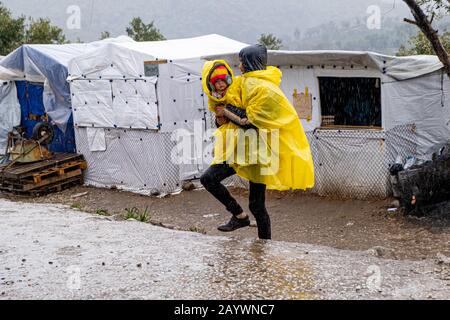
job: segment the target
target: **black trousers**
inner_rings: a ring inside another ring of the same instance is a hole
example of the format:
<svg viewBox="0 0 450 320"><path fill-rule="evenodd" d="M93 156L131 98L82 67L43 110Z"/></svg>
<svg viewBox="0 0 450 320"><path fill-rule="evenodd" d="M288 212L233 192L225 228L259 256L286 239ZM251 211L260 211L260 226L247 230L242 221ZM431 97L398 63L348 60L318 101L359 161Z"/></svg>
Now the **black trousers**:
<svg viewBox="0 0 450 320"><path fill-rule="evenodd" d="M225 179L236 174L235 170L227 164L220 164L209 167L199 180L206 189L209 192L224 205L229 212L236 216L243 213L243 209L233 197L225 186L221 182ZM265 206L265 197L266 185L250 182L249 209L256 219L258 230L258 235L260 239L271 239L271 221Z"/></svg>

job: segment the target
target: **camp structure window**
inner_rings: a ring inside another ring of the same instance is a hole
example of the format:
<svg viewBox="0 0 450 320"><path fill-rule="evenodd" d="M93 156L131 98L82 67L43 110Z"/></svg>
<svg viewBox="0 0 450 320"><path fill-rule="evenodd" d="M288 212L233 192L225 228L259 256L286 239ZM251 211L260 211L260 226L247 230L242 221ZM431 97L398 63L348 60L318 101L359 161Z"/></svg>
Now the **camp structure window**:
<svg viewBox="0 0 450 320"><path fill-rule="evenodd" d="M339 127L350 128L354 127L381 128L382 124L381 115L381 80L377 78L349 77L319 77L320 100L321 104L322 127Z"/></svg>
<svg viewBox="0 0 450 320"><path fill-rule="evenodd" d="M148 77L155 77L159 76L159 65L162 64L166 64L167 62L167 60L154 60L150 61L145 61L144 64L145 76Z"/></svg>

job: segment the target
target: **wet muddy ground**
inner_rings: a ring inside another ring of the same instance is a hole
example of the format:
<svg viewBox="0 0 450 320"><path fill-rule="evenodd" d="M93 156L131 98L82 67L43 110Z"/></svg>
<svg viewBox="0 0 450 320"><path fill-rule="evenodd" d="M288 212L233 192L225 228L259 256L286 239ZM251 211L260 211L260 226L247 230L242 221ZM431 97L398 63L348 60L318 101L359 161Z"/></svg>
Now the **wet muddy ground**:
<svg viewBox="0 0 450 320"><path fill-rule="evenodd" d="M450 261L446 258L418 261L381 259L367 252L340 250L322 246L274 241L268 242L250 239L241 240L166 229L137 221L115 221L110 217L87 214L62 205L37 204L17 202L0 199L0 224L2 228L0 235L0 299L369 299L450 299Z"/></svg>
<svg viewBox="0 0 450 320"><path fill-rule="evenodd" d="M267 206L272 220L273 240L327 246L339 249L362 251L371 250L375 255L391 259L407 259L412 260L433 259L439 254L450 256L450 212L447 216L418 218L405 216L399 211L388 213L392 200L382 200L366 201L330 199L302 193L289 193L269 192L267 198ZM147 206L151 218L151 223L174 229L192 231L212 235L226 236L235 239L256 239L257 231L255 227L245 228L232 233L224 234L216 229L218 225L227 221L230 216L218 202L204 190L186 191L180 194L161 198L150 197L114 190L85 187L77 187L63 192L33 199L12 197L5 195L0 196L15 201L22 201L36 203L56 203L69 205L74 209L86 211L96 214L107 215L116 220L123 220L125 209L135 207L143 212ZM248 192L241 189L231 189L233 193L244 208L248 205Z"/></svg>

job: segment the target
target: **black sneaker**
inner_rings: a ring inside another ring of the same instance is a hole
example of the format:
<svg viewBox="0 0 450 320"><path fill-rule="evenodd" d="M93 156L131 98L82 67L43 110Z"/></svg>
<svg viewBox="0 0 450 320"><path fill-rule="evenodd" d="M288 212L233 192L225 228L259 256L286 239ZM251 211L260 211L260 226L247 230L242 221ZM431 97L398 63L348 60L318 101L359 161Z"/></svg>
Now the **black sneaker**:
<svg viewBox="0 0 450 320"><path fill-rule="evenodd" d="M250 221L249 217L248 217L244 219L239 219L234 216L233 216L227 224L219 226L218 229L219 231L226 232L231 232L237 230L237 229L246 227L250 226Z"/></svg>

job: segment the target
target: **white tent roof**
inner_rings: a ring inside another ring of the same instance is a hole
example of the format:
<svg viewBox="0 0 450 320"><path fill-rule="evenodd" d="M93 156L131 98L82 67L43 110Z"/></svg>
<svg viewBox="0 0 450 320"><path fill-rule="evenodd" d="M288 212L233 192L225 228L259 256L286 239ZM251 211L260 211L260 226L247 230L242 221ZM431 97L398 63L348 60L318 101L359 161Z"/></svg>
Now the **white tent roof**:
<svg viewBox="0 0 450 320"><path fill-rule="evenodd" d="M51 72L51 70L44 70L47 68L54 68L56 64L66 70L70 60L77 56L84 54L89 51L108 43L117 42L132 42L133 40L125 36L88 43L78 43L58 45L59 44L35 45L24 45L14 51L7 56L0 60L0 78L14 80L27 78L27 80L37 82L44 82L46 75L46 71Z"/></svg>
<svg viewBox="0 0 450 320"><path fill-rule="evenodd" d="M27 80L33 82L39 82L47 84L44 89L44 104L46 111L55 123L65 131L65 126L71 114L70 105L70 93L69 86L66 81L68 74L68 64L70 60L89 51L113 42L123 42L134 41L127 37L114 38L85 44L43 45L24 45L14 51L0 61L0 79L9 80Z"/></svg>
<svg viewBox="0 0 450 320"><path fill-rule="evenodd" d="M128 49L147 54L159 59L177 60L194 58L198 58L207 55L226 54L239 52L243 47L247 46L247 44L230 39L226 37L215 34L191 38L148 42L134 42L118 43L117 45Z"/></svg>
<svg viewBox="0 0 450 320"><path fill-rule="evenodd" d="M15 74L8 70L0 66L0 78L3 82L4 79L8 79L13 77L16 76ZM4 58L4 56L0 56L0 63Z"/></svg>
<svg viewBox="0 0 450 320"><path fill-rule="evenodd" d="M112 42L90 51L73 59L69 64L69 80L89 76L97 76L103 71L110 69L108 75L115 74L119 77L138 77L143 75L144 71L144 61L151 60L168 60L168 62L195 59L210 55L222 55L235 54L248 45L216 34L212 34L204 36L184 39L144 42L137 42L133 41L123 42Z"/></svg>
<svg viewBox="0 0 450 320"><path fill-rule="evenodd" d="M269 58L268 64L276 66L305 66L333 68L349 68L362 69L367 68L376 69L388 76L398 80L413 78L439 70L443 68L442 64L436 56L425 55L401 57L390 56L372 52L354 51L323 50L319 51L269 51ZM226 60L235 65L239 63L237 54L232 54L224 57ZM203 57L210 60L218 58L217 55Z"/></svg>

